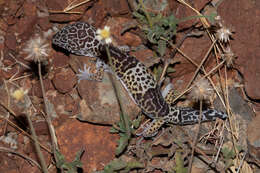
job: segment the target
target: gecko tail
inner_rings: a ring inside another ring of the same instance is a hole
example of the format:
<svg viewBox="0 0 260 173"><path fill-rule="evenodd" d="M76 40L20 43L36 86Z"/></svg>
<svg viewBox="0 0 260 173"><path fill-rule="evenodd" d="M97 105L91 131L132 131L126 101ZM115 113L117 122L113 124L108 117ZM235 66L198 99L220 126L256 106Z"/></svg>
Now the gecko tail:
<svg viewBox="0 0 260 173"><path fill-rule="evenodd" d="M184 125L189 124L194 124L199 122L200 118L200 111L192 108L181 108L180 111L180 124ZM202 110L201 115L201 122L213 121L217 119L218 118L222 119L226 119L227 118L227 114L223 113L225 112L218 111L214 109L205 109L207 110Z"/></svg>
<svg viewBox="0 0 260 173"><path fill-rule="evenodd" d="M200 118L200 111L192 108L188 108L172 107L170 113L166 118L165 121L171 123L181 125L195 124L199 122ZM222 119L226 119L228 116L224 112L218 111L214 109L205 109L207 110L202 110L201 115L202 115L201 120L201 122L213 121L217 119L218 118Z"/></svg>

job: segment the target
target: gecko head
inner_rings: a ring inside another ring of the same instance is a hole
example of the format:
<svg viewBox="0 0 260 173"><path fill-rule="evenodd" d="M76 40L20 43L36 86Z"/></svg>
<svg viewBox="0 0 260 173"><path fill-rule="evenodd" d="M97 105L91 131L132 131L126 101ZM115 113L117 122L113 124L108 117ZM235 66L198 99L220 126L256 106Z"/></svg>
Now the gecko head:
<svg viewBox="0 0 260 173"><path fill-rule="evenodd" d="M97 36L96 29L92 26L87 23L83 22L76 22L76 23L68 25L63 28L54 35L52 41L53 45L66 50L67 51L74 54L82 56L96 57L100 56L99 47L104 44L99 40L98 41Z"/></svg>

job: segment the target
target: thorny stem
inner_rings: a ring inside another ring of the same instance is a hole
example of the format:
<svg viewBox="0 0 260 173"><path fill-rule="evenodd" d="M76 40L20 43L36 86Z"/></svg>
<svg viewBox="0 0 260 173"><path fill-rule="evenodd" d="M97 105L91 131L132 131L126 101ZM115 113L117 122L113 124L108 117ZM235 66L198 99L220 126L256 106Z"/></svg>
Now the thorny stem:
<svg viewBox="0 0 260 173"><path fill-rule="evenodd" d="M46 114L45 119L46 117L46 122L47 122L51 138L52 146L52 150L55 160L56 161L57 161L56 150L58 150L58 146L55 133L54 128L51 121L50 115L49 108L46 97L45 90L42 77L41 70L41 64L39 60L38 63L38 70L40 81L42 93L44 102L44 106Z"/></svg>
<svg viewBox="0 0 260 173"><path fill-rule="evenodd" d="M31 120L30 118L29 111L27 111L26 115L30 129L30 131L31 131L34 142L34 144L36 151L37 155L38 155L42 170L44 173L48 173L48 171L45 161L44 157L42 153L39 145L38 142L37 136Z"/></svg>
<svg viewBox="0 0 260 173"><path fill-rule="evenodd" d="M188 171L190 173L191 173L192 165L193 161L194 153L196 147L197 141L199 134L201 124L202 114L202 100L200 100L200 115L199 120L198 127L194 140L193 138L192 148L192 152L191 157L189 162Z"/></svg>
<svg viewBox="0 0 260 173"><path fill-rule="evenodd" d="M131 132L127 116L127 113L125 111L123 101L121 96L119 92L119 87L117 83L115 82L114 77L113 79L110 75L110 80L115 92L117 100L118 100L119 106L122 114L121 116L123 120L126 130L127 136L129 137L131 136ZM105 49L106 47L106 52L108 57L110 66L114 72L114 70L112 64L112 60L108 46L106 44Z"/></svg>

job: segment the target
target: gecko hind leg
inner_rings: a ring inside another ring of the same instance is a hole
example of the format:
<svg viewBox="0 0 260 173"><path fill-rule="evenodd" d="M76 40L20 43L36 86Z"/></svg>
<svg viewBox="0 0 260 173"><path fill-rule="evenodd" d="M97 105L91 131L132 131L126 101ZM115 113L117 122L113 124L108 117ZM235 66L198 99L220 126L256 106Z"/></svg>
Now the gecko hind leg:
<svg viewBox="0 0 260 173"><path fill-rule="evenodd" d="M137 136L141 136L145 138L147 138L155 136L158 132L158 131L165 122L164 118L158 118L160 119L155 119L150 123L145 124L141 126L141 129L142 131L138 133L136 133Z"/></svg>

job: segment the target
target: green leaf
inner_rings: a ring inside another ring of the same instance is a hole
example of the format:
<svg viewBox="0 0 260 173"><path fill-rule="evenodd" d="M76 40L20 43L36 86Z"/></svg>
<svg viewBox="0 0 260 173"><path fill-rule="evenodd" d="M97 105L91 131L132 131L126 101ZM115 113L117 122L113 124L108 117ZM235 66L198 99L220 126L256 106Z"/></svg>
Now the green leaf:
<svg viewBox="0 0 260 173"><path fill-rule="evenodd" d="M155 38L155 31L154 33L151 29L149 32L148 30L147 38L151 43L156 44L157 42L157 40Z"/></svg>
<svg viewBox="0 0 260 173"><path fill-rule="evenodd" d="M176 167L173 169L177 172L175 173L187 173L188 169L187 171L187 168L184 167L184 162L182 156L181 158L181 154L178 150L175 154L175 159Z"/></svg>
<svg viewBox="0 0 260 173"><path fill-rule="evenodd" d="M127 146L128 145L129 137L125 134L120 133L120 137L121 136L118 142L118 147L116 149L115 153L116 155L120 155L124 150Z"/></svg>
<svg viewBox="0 0 260 173"><path fill-rule="evenodd" d="M58 168L62 168L60 167L65 163L65 159L63 155L57 150L55 150L55 152L57 159L56 165Z"/></svg>
<svg viewBox="0 0 260 173"><path fill-rule="evenodd" d="M139 13L140 12L135 11L132 13L134 17L135 17L143 23L147 23L146 18L144 15Z"/></svg>
<svg viewBox="0 0 260 173"><path fill-rule="evenodd" d="M132 121L132 124L135 129L139 127L141 123L142 119L142 116L138 116L138 118Z"/></svg>
<svg viewBox="0 0 260 173"><path fill-rule="evenodd" d="M118 171L125 168L127 165L128 164L120 159L115 159L113 160L109 163L109 164L105 166L104 171L104 173L115 173L113 172Z"/></svg>
<svg viewBox="0 0 260 173"><path fill-rule="evenodd" d="M109 132L112 133L119 133L119 130L113 127L111 127Z"/></svg>
<svg viewBox="0 0 260 173"><path fill-rule="evenodd" d="M234 158L236 154L235 155L235 150L234 149L230 149L227 147L223 147L221 151L225 159L230 159Z"/></svg>
<svg viewBox="0 0 260 173"><path fill-rule="evenodd" d="M216 19L217 13L216 12L212 12L209 16L205 16L209 21L211 24L215 22L215 17Z"/></svg>
<svg viewBox="0 0 260 173"><path fill-rule="evenodd" d="M81 168L82 166L82 162L81 164L80 158L83 152L83 150L78 151L75 158L73 162L66 162L64 156L57 150L56 149L57 162L56 164L57 168L58 168L67 172L68 173L77 173L77 168Z"/></svg>
<svg viewBox="0 0 260 173"><path fill-rule="evenodd" d="M127 166L124 170L120 171L123 173L127 173L131 171L129 170L140 168L138 169L146 167L144 165L144 164L141 163L137 161L130 161L132 162L127 162Z"/></svg>
<svg viewBox="0 0 260 173"><path fill-rule="evenodd" d="M159 40L158 45L158 52L161 57L164 56L166 49L166 41L164 40Z"/></svg>
<svg viewBox="0 0 260 173"><path fill-rule="evenodd" d="M173 73L177 71L173 68L171 67L170 67L167 68L167 73Z"/></svg>

